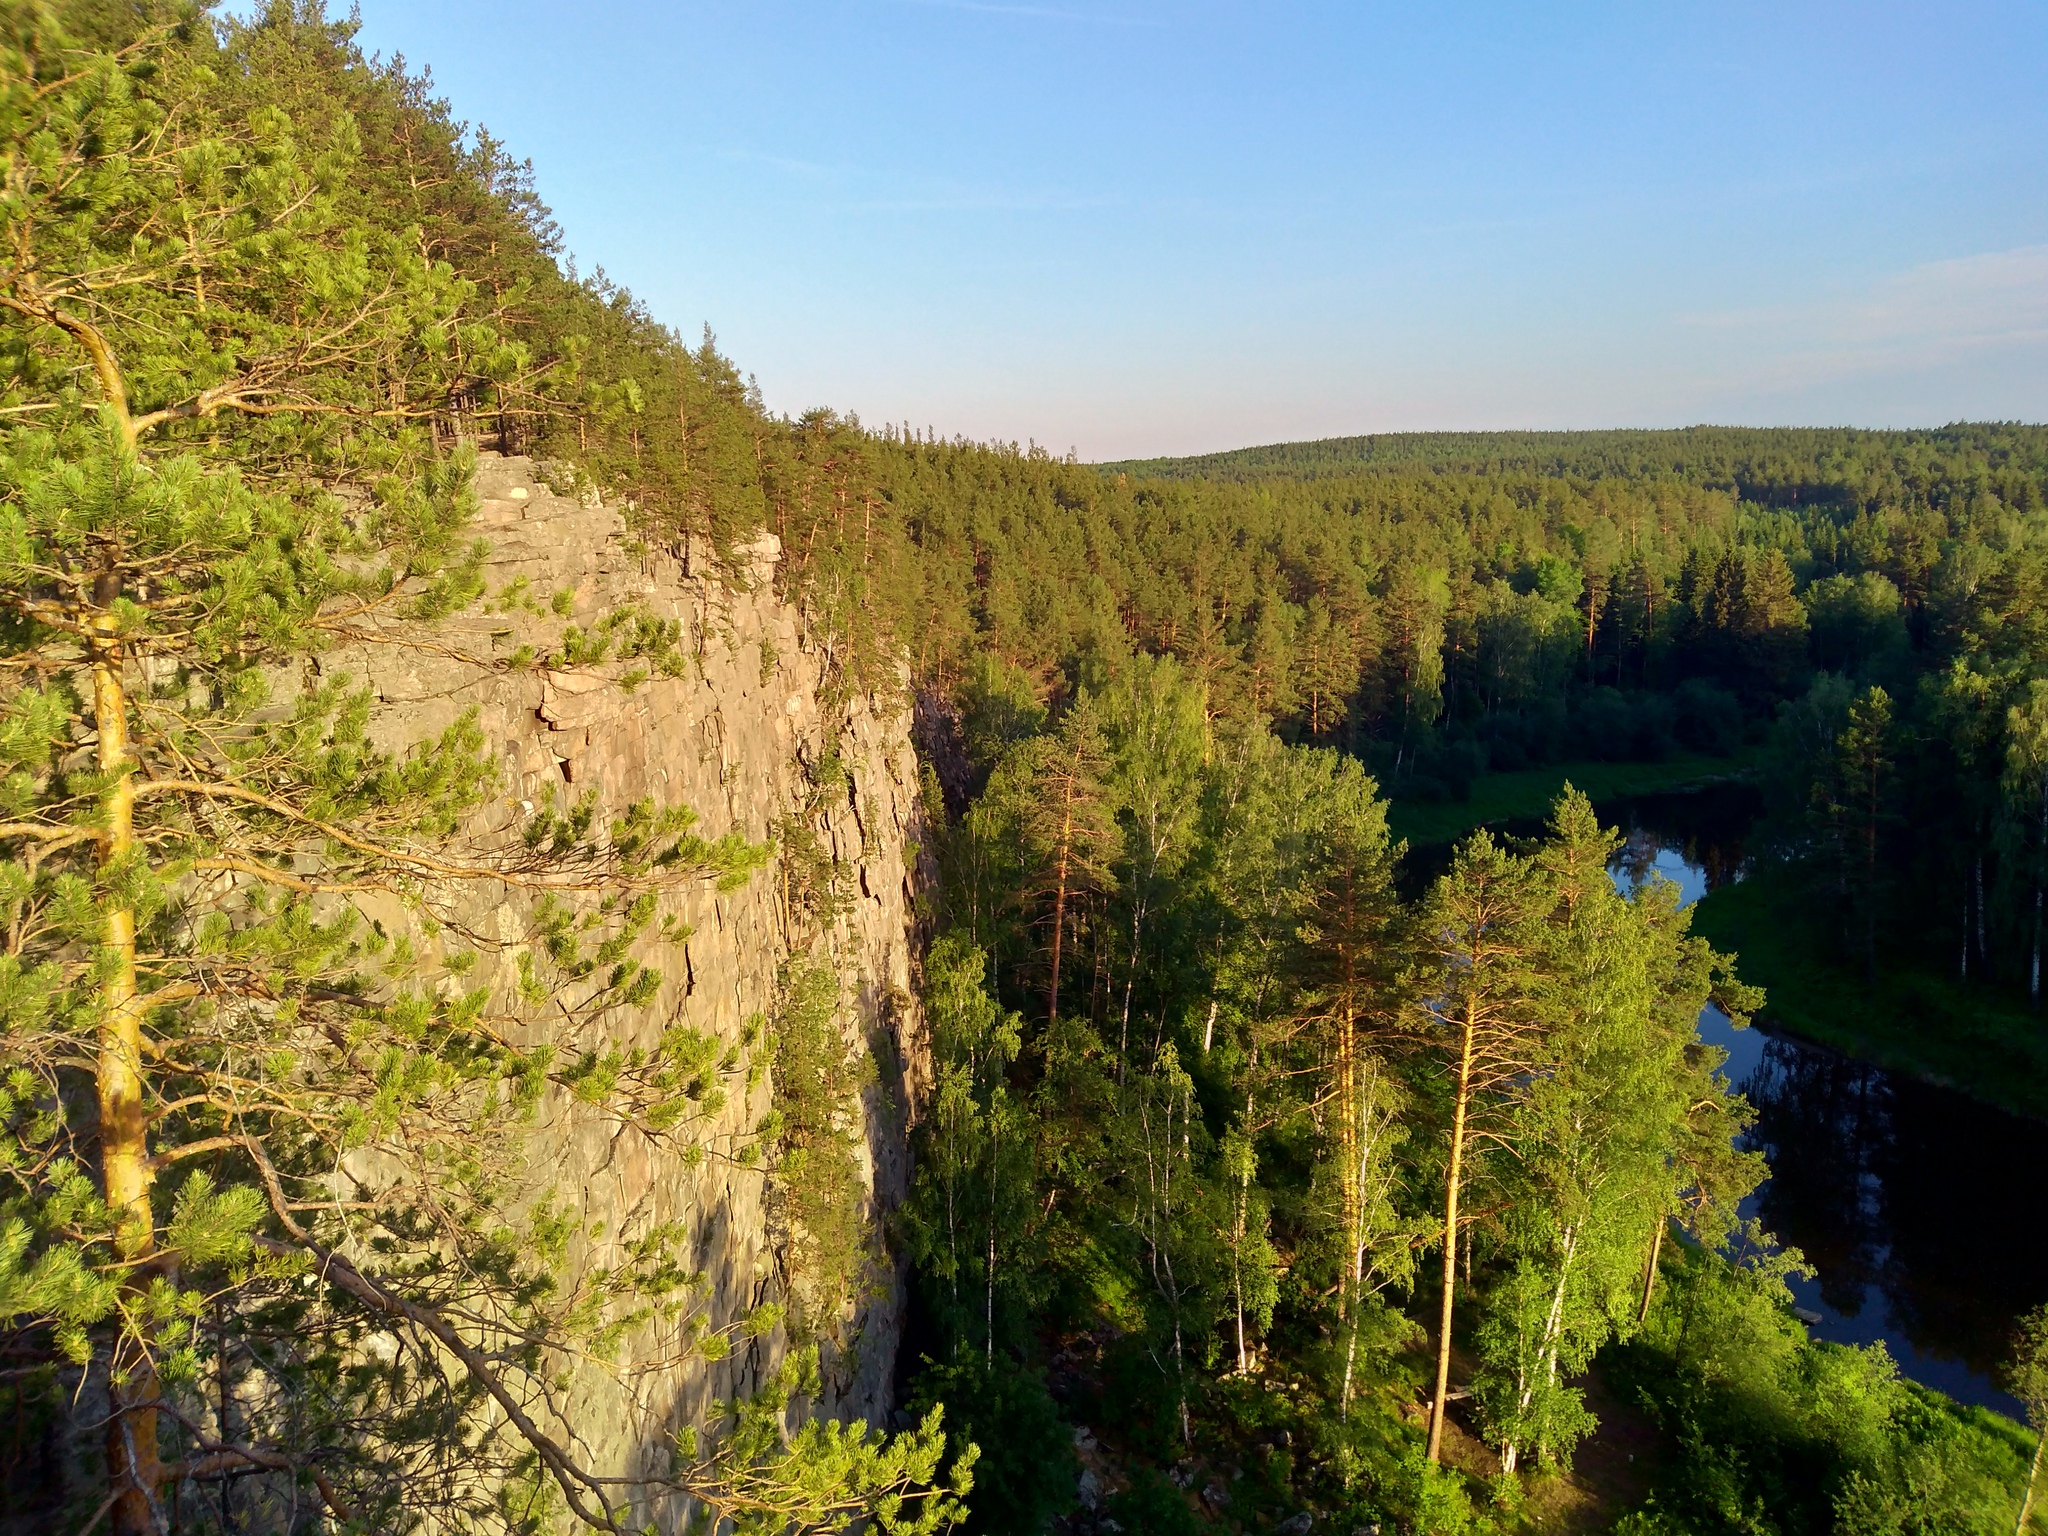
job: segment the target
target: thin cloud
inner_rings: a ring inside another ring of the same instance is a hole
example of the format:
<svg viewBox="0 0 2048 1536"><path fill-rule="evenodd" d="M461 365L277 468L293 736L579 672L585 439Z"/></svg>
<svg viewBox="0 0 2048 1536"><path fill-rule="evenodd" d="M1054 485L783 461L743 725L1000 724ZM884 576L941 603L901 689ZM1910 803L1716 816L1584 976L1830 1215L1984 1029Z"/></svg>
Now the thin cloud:
<svg viewBox="0 0 2048 1536"><path fill-rule="evenodd" d="M2048 244L1930 262L1876 279L1860 291L1808 304L1760 307L1682 317L1686 327L1751 349L1769 360L1749 373L1752 380L1786 386L1938 367L1988 352L2048 344Z"/></svg>

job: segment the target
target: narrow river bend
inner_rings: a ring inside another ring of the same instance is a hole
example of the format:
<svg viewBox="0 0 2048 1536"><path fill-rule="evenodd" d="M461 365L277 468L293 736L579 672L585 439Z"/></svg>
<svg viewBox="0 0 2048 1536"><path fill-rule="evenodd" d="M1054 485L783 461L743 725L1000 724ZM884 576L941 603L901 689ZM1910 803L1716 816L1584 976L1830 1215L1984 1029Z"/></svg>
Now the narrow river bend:
<svg viewBox="0 0 2048 1536"><path fill-rule="evenodd" d="M1965 1401L2020 1416L2020 1405L1996 1387L1993 1377L2019 1315L2048 1298L2048 1125L2014 1116L1949 1090L1894 1074L1778 1031L1767 1020L1742 1031L1711 1006L1700 1018L1700 1037L1728 1052L1727 1077L1758 1110L1749 1144L1767 1155L1773 1176L1744 1204L1781 1242L1801 1250L1816 1273L1792 1286L1814 1337L1855 1345L1884 1341L1906 1376ZM1602 819L1629 835L1613 873L1625 885L1656 872L1677 883L1688 903L1743 871L1742 839L1756 811L1747 790L1732 787L1682 795L1654 796L1600 806Z"/></svg>

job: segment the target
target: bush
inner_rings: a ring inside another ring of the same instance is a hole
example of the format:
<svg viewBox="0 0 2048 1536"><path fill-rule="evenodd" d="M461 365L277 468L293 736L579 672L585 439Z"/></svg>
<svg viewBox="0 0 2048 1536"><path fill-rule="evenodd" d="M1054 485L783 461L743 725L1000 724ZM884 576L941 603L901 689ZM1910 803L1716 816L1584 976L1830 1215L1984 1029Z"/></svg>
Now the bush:
<svg viewBox="0 0 2048 1536"><path fill-rule="evenodd" d="M1206 1536L1211 1528L1193 1512L1181 1491L1157 1471L1141 1467L1134 1475L1129 1489L1107 1501L1108 1514L1131 1536Z"/></svg>
<svg viewBox="0 0 2048 1536"><path fill-rule="evenodd" d="M1884 1347L1856 1348L1809 1341L1789 1310L1785 1257L1765 1256L1744 1265L1690 1247L1670 1261L1649 1327L1633 1344L1612 1351L1613 1373L1671 1433L1677 1447L1651 1501L1616 1528L1635 1536L1717 1536L1769 1528L1786 1536L1935 1536L2010 1531L2026 1466L2025 1448L1938 1395L1902 1381Z"/></svg>
<svg viewBox="0 0 2048 1536"><path fill-rule="evenodd" d="M920 1418L933 1404L944 1403L948 1434L979 1446L966 1531L989 1536L1036 1536L1073 1507L1079 1469L1071 1434L1040 1375L999 1354L990 1364L979 1353L965 1351L945 1366L927 1362L909 1394L912 1417Z"/></svg>

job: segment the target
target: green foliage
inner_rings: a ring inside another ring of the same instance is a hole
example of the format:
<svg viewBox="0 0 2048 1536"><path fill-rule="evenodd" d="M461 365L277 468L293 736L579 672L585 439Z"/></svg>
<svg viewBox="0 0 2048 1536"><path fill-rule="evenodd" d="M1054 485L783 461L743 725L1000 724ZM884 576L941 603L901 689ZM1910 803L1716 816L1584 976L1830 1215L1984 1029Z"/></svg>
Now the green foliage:
<svg viewBox="0 0 2048 1536"><path fill-rule="evenodd" d="M981 1448L973 1469L976 1491L964 1529L993 1536L1034 1536L1073 1508L1078 1470L1072 1434L1038 1375L1000 1354L989 1361L967 1350L944 1365L928 1364L918 1377L909 1406L919 1416L940 1403L960 1434Z"/></svg>
<svg viewBox="0 0 2048 1536"><path fill-rule="evenodd" d="M1622 1372L1679 1446L1648 1510L1631 1517L1630 1529L1692 1533L1766 1530L1785 1533L2000 1532L2011 1530L2026 1460L2021 1446L1945 1400L1902 1381L1881 1345L1862 1349L1808 1342L1791 1309L1783 1277L1797 1267L1799 1257L1756 1245L1753 1233L1735 1262L1689 1247L1667 1259L1662 1296L1645 1331L1623 1356Z"/></svg>
<svg viewBox="0 0 2048 1536"><path fill-rule="evenodd" d="M1210 1527L1192 1511L1180 1490L1162 1474L1150 1468L1139 1468L1133 1476L1130 1488L1106 1501L1109 1517L1117 1521L1120 1528L1153 1536L1202 1536Z"/></svg>
<svg viewBox="0 0 2048 1536"><path fill-rule="evenodd" d="M986 783L941 845L950 929L931 947L924 979L934 1075L904 1227L937 1341L926 1391L951 1394L962 1373L1024 1372L1057 1348L1076 1406L1132 1476L1130 1519L1199 1521L1186 1481L1158 1482L1143 1469L1173 1461L1198 1481L1233 1461L1245 1475L1202 1506L1283 1520L1307 1503L1332 1517L1455 1531L1482 1528L1465 1475L1433 1465L1396 1406L1414 1392L1418 1258L1440 1226L1457 1050L1441 1051L1447 1021L1476 985L1499 1025L1468 1103L1461 1288L1481 1366L1469 1387L1477 1425L1510 1455L1561 1465L1592 1422L1576 1383L1603 1344L1635 1331L1648 1252L1671 1218L1717 1242L1760 1169L1730 1145L1748 1119L1693 1036L1694 1018L1711 997L1740 1017L1756 1003L1660 883L1623 897L1605 868L1616 844L1579 795L1560 799L1549 838L1523 856L1482 840L1468 848L1447 892L1418 907L1398 895L1385 803L1357 760L1203 714L1199 688L1171 658L1111 662L1044 718L1019 706L991 731ZM1310 1439L1256 1485L1250 1472L1281 1432ZM1465 927L1512 958L1478 972L1455 940ZM1047 984L1057 935L1062 988Z"/></svg>
<svg viewBox="0 0 2048 1536"><path fill-rule="evenodd" d="M920 1390L959 1398L996 1455L980 1525L1033 1530L1063 1504L1069 1453L1037 1369L1041 1350L1093 1340L1102 1399L1152 1456L1243 1455L1265 1493L1423 1530L1477 1529L1468 1479L1429 1461L1395 1407L1414 1387L1418 1270L1439 1226L1456 1104L1477 1115L1457 1301L1478 1357L1474 1422L1509 1454L1562 1465L1591 1420L1575 1377L1616 1337L1683 1454L1648 1528L1960 1529L1998 1501L2006 1448L1895 1381L1881 1356L1814 1349L1783 1313L1783 1258L1679 1256L1640 1335L1643 1252L1673 1217L1712 1247L1758 1170L1730 1147L1745 1118L1688 1038L1701 1001L1755 1005L1658 887L1624 900L1605 885L1606 835L1569 799L1540 850L1474 844L1433 906L1399 900L1383 784L1429 836L1548 805L1570 760L1611 788L1727 772L1771 730L1780 855L1823 901L1842 958L1940 949L2000 1006L2038 985L2048 803L2048 441L2040 430L1432 436L1339 441L1105 470L1011 449L872 432L827 411L779 421L709 337L689 345L613 284L570 271L525 170L313 5L273 4L245 22L78 4L8 12L0 468L0 917L5 1066L0 1318L48 1368L100 1373L126 1423L161 1388L172 1457L229 1425L198 1383L228 1379L272 1483L373 1525L605 1521L611 1500L543 1430L485 1436L506 1403L549 1399L562 1351L603 1361L629 1329L659 1318L705 1358L778 1327L777 1304L712 1329L676 1230L622 1232L606 1265L518 1154L547 1103L575 1103L693 1159L692 1127L773 1068L773 1108L737 1161L767 1160L800 1334L836 1329L877 1257L859 1154L869 1063L839 1030L840 978L819 962L789 968L764 1045L635 1022L660 997L679 887L737 888L772 855L735 834L706 840L686 807L545 800L509 841L472 835L499 785L473 719L401 754L372 740L367 695L308 663L330 646L434 622L482 597L465 440L548 454L552 483L619 496L640 542L749 583L771 532L823 658L827 704L910 677L930 718L932 849L945 873L923 984L933 1063L905 1235L943 1355ZM961 1517L969 1454L944 1475L938 1417L896 1440L792 1415L811 1386L797 1358L668 1481L748 1531L872 1522L921 1532ZM828 753L775 849L790 929L819 955L854 897L824 819L856 787ZM680 627L629 605L511 650L505 666L608 667L622 689L686 671ZM527 891L533 920L502 975L444 921L461 890ZM1485 981L1503 1027L1492 1077L1448 1091L1445 1019ZM1483 888L1510 893L1513 962L1485 976L1447 956ZM1117 1508L1128 1529L1199 1524L1185 1491L1140 1470ZM136 1087L135 1188L110 1194L124 1120L90 1102L128 1080ZM495 608L542 612L516 585Z"/></svg>
<svg viewBox="0 0 2048 1536"><path fill-rule="evenodd" d="M785 1228L793 1295L802 1308L796 1320L807 1333L835 1330L847 1305L865 1291L875 1256L866 1185L862 1175L863 1090L872 1077L872 1057L847 1045L840 1021L840 981L822 964L793 962L780 978L778 1007L767 1032L772 1055L773 1108L758 1130L770 1150L777 1206Z"/></svg>
<svg viewBox="0 0 2048 1536"><path fill-rule="evenodd" d="M961 1357L961 1346L979 1341L985 1363L993 1365L1000 1293L1003 1331L1015 1334L1020 1306L1030 1298L1016 1289L1030 1274L1030 1266L1013 1262L1031 1207L1030 1129L1005 1084L1005 1072L1020 1054L1022 1019L999 1006L986 992L987 955L955 932L936 941L926 958L924 1000L932 1047L934 1077L917 1143L919 1157L912 1198L901 1215L912 1253L928 1283L927 1299L946 1331L953 1360Z"/></svg>
<svg viewBox="0 0 2048 1536"><path fill-rule="evenodd" d="M2016 1330L2011 1355L2004 1374L2004 1385L2008 1391L2026 1405L2031 1421L2039 1430L2048 1416L2048 1306L2041 1306L2025 1315Z"/></svg>
<svg viewBox="0 0 2048 1536"><path fill-rule="evenodd" d="M792 1435L785 1426L792 1400L818 1390L815 1349L788 1354L762 1392L718 1407L721 1426L705 1457L689 1434L678 1445L683 1484L699 1502L700 1512L692 1528L714 1533L723 1520L745 1536L778 1536L785 1531L838 1531L867 1520L887 1536L929 1536L962 1520L975 1481L976 1447L966 1442L945 1466L948 1444L941 1405L931 1406L914 1429L891 1437L863 1424L805 1418Z"/></svg>

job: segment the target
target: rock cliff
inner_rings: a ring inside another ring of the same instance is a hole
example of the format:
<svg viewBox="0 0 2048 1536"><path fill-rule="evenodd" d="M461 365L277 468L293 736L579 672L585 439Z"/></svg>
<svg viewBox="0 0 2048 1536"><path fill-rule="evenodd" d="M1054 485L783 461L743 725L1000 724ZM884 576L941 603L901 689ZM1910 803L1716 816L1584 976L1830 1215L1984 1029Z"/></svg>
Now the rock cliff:
<svg viewBox="0 0 2048 1536"><path fill-rule="evenodd" d="M444 648L360 643L321 657L322 673L366 679L374 695L372 732L393 747L428 739L473 706L501 771L488 829L508 830L545 800L597 795L600 818L644 797L694 807L702 834L778 840L776 860L731 894L694 890L680 904L693 932L682 946L645 946L665 981L634 1027L647 1045L673 1024L701 1030L744 1055L761 1017L774 1013L779 973L794 953L827 959L842 982L840 1023L849 1048L874 1051L878 1069L854 1113L864 1118L863 1172L877 1233L906 1189L910 1077L919 1053L912 979L921 795L907 712L899 700L843 693L825 645L775 592L776 541L766 534L724 576L639 544L616 507L551 490L530 460L485 455L476 474L489 601L440 627ZM549 1103L531 1151L597 1239L588 1259L658 1223L685 1223L709 1326L721 1329L788 1285L767 1177L736 1155L770 1104L771 1080L740 1081L719 1114L692 1134L710 1156L688 1157L565 1101ZM715 1363L693 1358L675 1320L640 1327L615 1371L578 1367L559 1418L593 1469L614 1476L664 1468L675 1429L700 1419L710 1400L753 1388L787 1345L782 1326ZM887 1416L902 1315L903 1270L884 1255L878 1283L823 1328L824 1411L882 1422ZM556 655L570 624L584 632L625 611L680 625L681 676L645 676L630 662L488 671L464 659L528 646ZM459 914L459 925L482 937L484 974L495 989L511 989L533 929L531 902L496 890ZM807 828L844 896L820 919L794 910L789 828ZM670 1527L681 1509L645 1510Z"/></svg>

